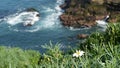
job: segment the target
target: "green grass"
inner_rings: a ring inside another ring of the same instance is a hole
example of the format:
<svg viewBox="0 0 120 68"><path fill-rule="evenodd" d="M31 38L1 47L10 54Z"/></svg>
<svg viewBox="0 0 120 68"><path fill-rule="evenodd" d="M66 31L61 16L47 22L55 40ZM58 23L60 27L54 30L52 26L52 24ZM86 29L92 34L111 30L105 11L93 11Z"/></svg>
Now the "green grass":
<svg viewBox="0 0 120 68"><path fill-rule="evenodd" d="M37 65L40 57L40 53L36 51L30 50L23 50L19 48L13 48L2 46L0 46L0 68L23 68L32 67L30 66L35 67Z"/></svg>
<svg viewBox="0 0 120 68"><path fill-rule="evenodd" d="M47 45L47 44L42 47L48 51L42 55L41 56L39 52L32 50L23 50L19 48L13 48L2 46L0 46L0 68L119 68L120 66L120 32L120 24L115 24L117 25L110 24L106 30L106 31L101 33L97 32L94 33L89 36L90 37L86 39L86 41L81 44L80 42L77 49L70 49L69 52L65 52L60 50L61 45L60 43L54 44L51 43ZM76 50L82 50L86 53L82 56L77 58L72 56L73 54Z"/></svg>

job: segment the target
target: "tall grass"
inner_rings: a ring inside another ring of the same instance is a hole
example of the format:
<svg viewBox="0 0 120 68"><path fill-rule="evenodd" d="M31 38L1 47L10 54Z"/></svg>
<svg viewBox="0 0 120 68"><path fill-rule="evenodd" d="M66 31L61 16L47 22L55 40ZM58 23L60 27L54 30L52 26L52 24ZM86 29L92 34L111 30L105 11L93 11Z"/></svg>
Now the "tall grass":
<svg viewBox="0 0 120 68"><path fill-rule="evenodd" d="M47 45L47 44L43 46L47 51L42 55L40 55L40 53L36 51L30 50L23 50L19 48L11 48L3 46L0 46L0 68L119 68L120 66L120 40L119 42L120 36L120 24L115 25L111 25L111 23L106 30L106 31L101 33L97 32L90 35L88 39L83 43L82 44L80 43L77 49L70 50L70 52L65 52L60 50L61 44L57 43L58 44L53 44L51 43ZM82 50L86 53L82 56L78 57L74 57L72 56L75 51L79 49L80 50Z"/></svg>

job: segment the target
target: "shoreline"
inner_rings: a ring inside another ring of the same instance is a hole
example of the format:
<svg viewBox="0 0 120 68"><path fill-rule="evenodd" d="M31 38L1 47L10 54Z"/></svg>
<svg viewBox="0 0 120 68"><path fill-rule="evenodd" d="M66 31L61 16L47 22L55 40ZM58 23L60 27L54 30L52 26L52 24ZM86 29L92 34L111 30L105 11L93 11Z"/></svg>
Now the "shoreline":
<svg viewBox="0 0 120 68"><path fill-rule="evenodd" d="M84 27L82 26L88 27L92 27L96 25L96 23L97 25L96 20L100 20L104 19L107 15L110 15L110 20L109 18L108 22L114 22L114 23L119 21L120 19L119 14L120 16L120 12L119 12L120 10L118 9L120 5L120 2L119 1L117 2L107 0L106 2L97 0L90 0L92 1L87 0L83 1L83 0L76 1L78 0L65 0L64 4L60 5L60 6L65 12L59 17L62 23L62 25L70 27L79 28Z"/></svg>

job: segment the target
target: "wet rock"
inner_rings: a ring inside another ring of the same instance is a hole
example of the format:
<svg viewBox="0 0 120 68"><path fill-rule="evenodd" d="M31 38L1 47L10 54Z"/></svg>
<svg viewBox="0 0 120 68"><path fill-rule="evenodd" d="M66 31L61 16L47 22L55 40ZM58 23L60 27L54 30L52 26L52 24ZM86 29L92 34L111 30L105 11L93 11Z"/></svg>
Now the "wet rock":
<svg viewBox="0 0 120 68"><path fill-rule="evenodd" d="M78 34L77 37L79 39L84 39L88 37L88 35L86 34Z"/></svg>
<svg viewBox="0 0 120 68"><path fill-rule="evenodd" d="M61 8L64 9L68 8L70 4L71 0L65 0L64 4L60 5Z"/></svg>
<svg viewBox="0 0 120 68"><path fill-rule="evenodd" d="M32 24L26 24L28 25L24 25L27 26L32 26Z"/></svg>
<svg viewBox="0 0 120 68"><path fill-rule="evenodd" d="M34 8L28 8L24 11L31 12L36 12L34 11L38 12L39 11Z"/></svg>
<svg viewBox="0 0 120 68"><path fill-rule="evenodd" d="M35 24L33 23L35 23L39 20L40 16L40 13L34 8L29 8L24 11L26 12L23 12L25 17L24 20L23 25L26 26L31 26Z"/></svg>
<svg viewBox="0 0 120 68"><path fill-rule="evenodd" d="M75 28L80 28L84 26L85 27L91 27L95 25L96 24L95 19L95 17L89 17L83 18L85 17L78 17L80 16L76 17L78 16L75 17L71 15L66 15L64 14L60 16L60 20L64 22L62 24L65 26L69 26L67 27L71 26Z"/></svg>
<svg viewBox="0 0 120 68"><path fill-rule="evenodd" d="M60 16L60 20L61 20L63 25L65 26L69 26L67 27L71 26L75 28L87 27L91 27L97 24L96 23L96 22L94 21L99 20L105 19L103 18L107 15L110 15L111 16L109 20L109 22L116 22L120 21L120 7L119 9L120 5L120 0L67 0L69 1L69 5L66 4L66 1L64 5L63 3L63 8L67 6L67 8L63 9L66 11Z"/></svg>
<svg viewBox="0 0 120 68"><path fill-rule="evenodd" d="M59 6L63 9L67 8L67 4L65 3Z"/></svg>

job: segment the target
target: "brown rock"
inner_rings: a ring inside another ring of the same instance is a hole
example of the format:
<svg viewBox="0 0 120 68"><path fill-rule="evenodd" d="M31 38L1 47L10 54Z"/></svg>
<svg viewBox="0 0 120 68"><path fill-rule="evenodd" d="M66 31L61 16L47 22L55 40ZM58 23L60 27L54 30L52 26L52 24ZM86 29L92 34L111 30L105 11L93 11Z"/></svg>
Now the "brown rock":
<svg viewBox="0 0 120 68"><path fill-rule="evenodd" d="M120 0L106 0L107 3L112 3L110 2L115 3L120 3Z"/></svg>
<svg viewBox="0 0 120 68"><path fill-rule="evenodd" d="M104 19L105 15L97 15L96 18L96 20L100 20Z"/></svg>
<svg viewBox="0 0 120 68"><path fill-rule="evenodd" d="M103 18L107 15L111 15L111 19L110 17L108 21L111 22L115 22L120 21L120 13L116 13L114 12L118 12L120 11L119 6L120 8L120 0L65 0L65 2L62 6L61 4L61 8L63 8L67 6L67 8L63 10L65 10L65 12L60 16L60 20L61 20L63 25L66 26L70 27L69 26L76 28L85 27L91 27L97 24L96 23L96 22L94 21L99 20L105 19ZM88 3L89 2L91 3ZM82 4L83 3L85 4Z"/></svg>
<svg viewBox="0 0 120 68"><path fill-rule="evenodd" d="M91 2L94 2L98 4L103 4L104 2L104 0L91 0Z"/></svg>
<svg viewBox="0 0 120 68"><path fill-rule="evenodd" d="M65 9L67 5L66 3L65 3L59 6L63 9Z"/></svg>
<svg viewBox="0 0 120 68"><path fill-rule="evenodd" d="M84 39L88 37L88 35L86 34L78 34L77 37L79 39Z"/></svg>

